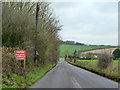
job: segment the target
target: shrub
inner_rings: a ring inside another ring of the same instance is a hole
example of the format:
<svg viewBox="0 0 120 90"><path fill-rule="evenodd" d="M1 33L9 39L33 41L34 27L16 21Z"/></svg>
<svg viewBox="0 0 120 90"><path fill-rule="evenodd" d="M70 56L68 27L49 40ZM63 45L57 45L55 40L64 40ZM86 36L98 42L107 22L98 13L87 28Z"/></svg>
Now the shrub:
<svg viewBox="0 0 120 90"><path fill-rule="evenodd" d="M111 64L112 60L112 55L107 53L105 53L98 56L99 61L98 62L98 67L104 69L105 69Z"/></svg>
<svg viewBox="0 0 120 90"><path fill-rule="evenodd" d="M114 58L113 59L115 60L120 58L120 52L119 48L115 49L113 52L113 56Z"/></svg>

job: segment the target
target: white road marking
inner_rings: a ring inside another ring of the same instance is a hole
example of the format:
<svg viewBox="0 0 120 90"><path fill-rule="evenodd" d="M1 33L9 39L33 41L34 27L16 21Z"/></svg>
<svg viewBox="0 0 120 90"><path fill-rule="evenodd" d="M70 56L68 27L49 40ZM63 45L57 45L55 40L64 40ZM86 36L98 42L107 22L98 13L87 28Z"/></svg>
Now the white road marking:
<svg viewBox="0 0 120 90"><path fill-rule="evenodd" d="M74 88L83 88L81 86L74 77L71 77L73 85L76 87Z"/></svg>

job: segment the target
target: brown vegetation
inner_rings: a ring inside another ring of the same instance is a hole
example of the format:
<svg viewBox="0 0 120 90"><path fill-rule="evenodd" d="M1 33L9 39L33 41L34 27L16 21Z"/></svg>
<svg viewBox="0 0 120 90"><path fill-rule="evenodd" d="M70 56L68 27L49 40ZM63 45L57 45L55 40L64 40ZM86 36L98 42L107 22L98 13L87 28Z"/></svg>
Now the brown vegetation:
<svg viewBox="0 0 120 90"><path fill-rule="evenodd" d="M98 67L105 69L111 64L112 60L112 55L105 52L105 53L102 54L98 56L99 61L98 62Z"/></svg>

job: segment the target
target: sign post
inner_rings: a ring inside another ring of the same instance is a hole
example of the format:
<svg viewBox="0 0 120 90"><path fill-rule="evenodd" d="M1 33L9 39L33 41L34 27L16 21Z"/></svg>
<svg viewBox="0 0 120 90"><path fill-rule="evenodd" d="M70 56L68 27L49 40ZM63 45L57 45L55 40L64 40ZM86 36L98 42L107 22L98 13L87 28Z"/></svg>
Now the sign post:
<svg viewBox="0 0 120 90"><path fill-rule="evenodd" d="M15 51L15 55L17 60L24 60L24 70L25 68L25 63L26 55L25 57L26 52L24 51Z"/></svg>
<svg viewBox="0 0 120 90"><path fill-rule="evenodd" d="M25 68L25 59L24 61L24 70Z"/></svg>

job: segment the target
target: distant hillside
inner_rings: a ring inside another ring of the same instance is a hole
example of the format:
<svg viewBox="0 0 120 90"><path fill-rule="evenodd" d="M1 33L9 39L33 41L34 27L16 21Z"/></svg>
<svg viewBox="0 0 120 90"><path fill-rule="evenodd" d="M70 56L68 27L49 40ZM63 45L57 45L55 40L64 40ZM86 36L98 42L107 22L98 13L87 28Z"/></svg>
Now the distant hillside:
<svg viewBox="0 0 120 90"><path fill-rule="evenodd" d="M60 40L61 44L74 45L84 45L97 46L112 46L110 45L95 45L87 44L79 42L72 41L66 40L68 41L62 41L61 39L61 42Z"/></svg>
<svg viewBox="0 0 120 90"><path fill-rule="evenodd" d="M87 50L90 49L103 48L112 48L114 46L102 46L88 45L73 45L61 44L59 49L60 51L60 55L65 55L66 51L70 53L70 54L74 53L75 49L77 51Z"/></svg>

